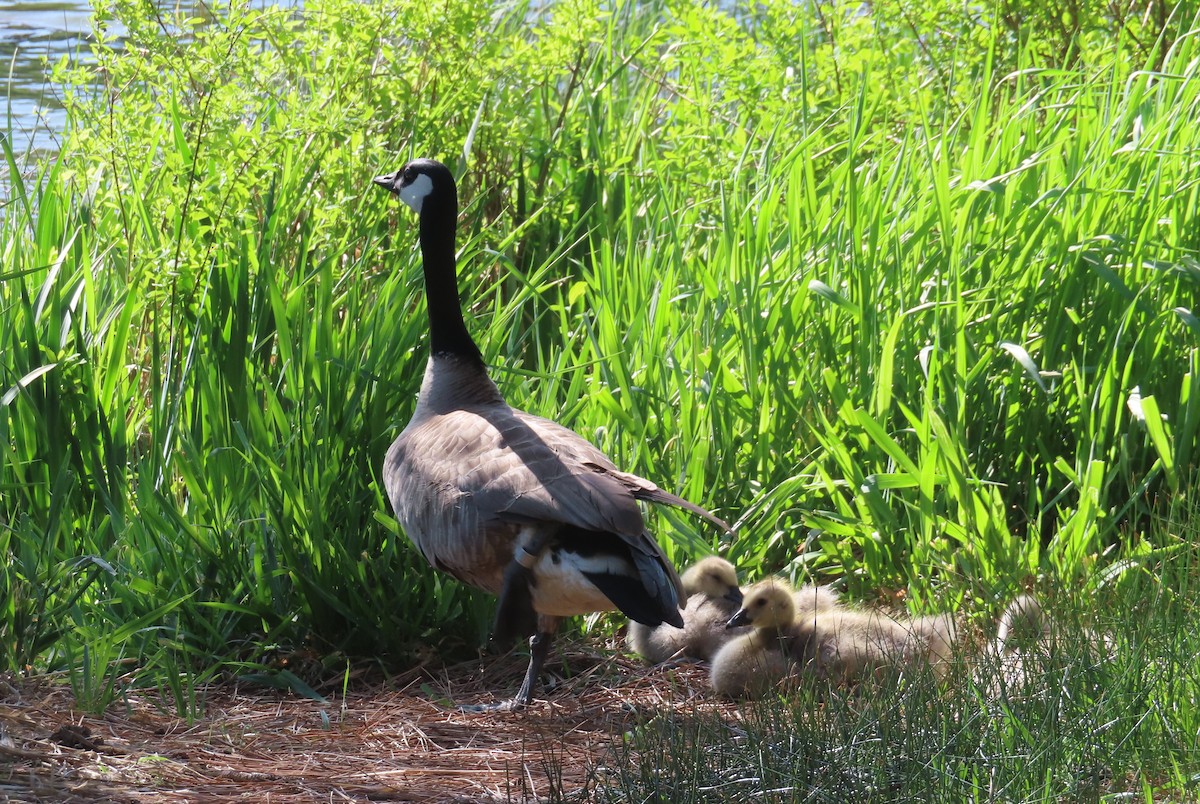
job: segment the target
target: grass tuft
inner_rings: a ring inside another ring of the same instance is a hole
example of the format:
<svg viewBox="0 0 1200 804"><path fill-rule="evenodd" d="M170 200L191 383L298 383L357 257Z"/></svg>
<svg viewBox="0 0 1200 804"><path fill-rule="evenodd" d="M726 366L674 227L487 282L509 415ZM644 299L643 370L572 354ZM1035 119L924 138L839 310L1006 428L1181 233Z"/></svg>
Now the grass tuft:
<svg viewBox="0 0 1200 804"><path fill-rule="evenodd" d="M1184 784L1174 762L1194 735L1195 645L1184 634L1195 563L1168 572L1194 535L1200 396L1195 155L1199 150L1196 24L1185 4L1138 16L1118 3L1084 3L1075 17L1028 4L965 11L954 3L705 5L564 0L543 7L448 0L435 16L414 0L313 0L296 9L232 2L199 18L108 0L98 3L93 61L61 66L69 123L60 155L21 174L8 138L0 137L8 170L0 243L0 671L68 669L82 704L100 710L133 686L155 688L191 717L203 707L196 686L227 672L322 694L280 658L310 650L340 671L351 656L407 668L428 650L470 653L487 635L491 601L432 572L392 521L378 481L382 455L410 413L423 368L426 331L413 221L368 180L417 154L442 158L461 175L460 277L471 328L509 401L577 429L625 467L738 523L734 542L685 517L655 515L652 525L674 560L721 548L751 575L775 571L836 581L854 598L904 591L914 611L954 606L978 620L1030 585L1079 610L1092 598L1109 605L1122 658L1095 668L1064 657L1067 682L1035 704L984 705L967 693L942 701L899 687L884 708L862 700L814 699L749 715L744 736L702 722L642 740L675 740L689 763L656 782L632 764L626 787L737 796L748 784L799 792L826 778L846 797L883 798L937 783L957 798L1091 797L1121 784Z"/></svg>

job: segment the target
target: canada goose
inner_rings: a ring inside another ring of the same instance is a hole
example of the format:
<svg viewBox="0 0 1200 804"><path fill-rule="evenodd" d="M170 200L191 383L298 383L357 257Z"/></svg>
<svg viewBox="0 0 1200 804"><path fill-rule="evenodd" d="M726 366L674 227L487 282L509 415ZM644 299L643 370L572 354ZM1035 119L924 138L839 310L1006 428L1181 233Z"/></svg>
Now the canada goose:
<svg viewBox="0 0 1200 804"><path fill-rule="evenodd" d="M798 617L806 617L820 612L833 610L842 606L837 592L829 586L807 584L796 589L793 596Z"/></svg>
<svg viewBox="0 0 1200 804"><path fill-rule="evenodd" d="M1044 656L1050 647L1053 639L1053 632L1039 602L1032 595L1022 594L1013 599L1005 609L998 622L996 637L983 653L975 674L975 682L986 691L989 697L998 697L1004 694L1016 694L1026 689L1037 676L1036 667L1041 664L1039 657Z"/></svg>
<svg viewBox="0 0 1200 804"><path fill-rule="evenodd" d="M1070 629L1048 616L1037 598L1028 594L1022 594L1013 599L1002 614L998 622L996 635L991 652L1002 655L1035 650L1045 652L1053 648L1057 642L1065 638L1065 632L1070 630L1071 639L1081 639L1099 658L1110 658L1115 648L1112 635L1082 627Z"/></svg>
<svg viewBox="0 0 1200 804"><path fill-rule="evenodd" d="M997 654L1010 653L1022 647L1029 647L1050 637L1051 633L1050 625L1044 616L1042 607L1035 597L1027 594L1022 594L1013 599L1003 613L999 621L994 646Z"/></svg>
<svg viewBox="0 0 1200 804"><path fill-rule="evenodd" d="M756 584L746 591L741 608L728 620L727 627L753 626L750 631L728 642L715 653L710 670L710 684L718 694L736 698L759 696L779 687L793 676L797 665L807 660L811 650L812 627L810 623L797 622L794 593L786 583L771 578Z"/></svg>
<svg viewBox="0 0 1200 804"><path fill-rule="evenodd" d="M678 608L681 580L645 527L639 500L684 508L728 530L728 526L707 511L639 477L619 471L600 450L575 433L551 421L511 408L489 377L481 353L466 328L457 289L455 243L458 208L456 184L448 168L434 160L419 159L372 181L393 193L417 213L430 331L430 355L412 418L387 452L383 468L383 482L398 522L430 564L464 582L499 596L494 638L500 645L530 634L531 659L517 697L496 708L517 708L527 705L561 618L613 608L646 625L683 624Z"/></svg>
<svg viewBox="0 0 1200 804"><path fill-rule="evenodd" d="M984 653L975 673L975 682L992 697L1004 695L1027 695L1037 690L1046 680L1047 671L1056 663L1050 659L1057 653L1064 637L1063 628L1046 614L1040 602L1033 595L1023 594L1011 600L999 619L995 639ZM1074 646L1069 655L1071 659L1088 656L1102 660L1112 658L1114 648L1111 636L1085 628L1071 631L1072 640L1089 649L1078 655Z"/></svg>
<svg viewBox="0 0 1200 804"><path fill-rule="evenodd" d="M811 602L814 598L813 590L797 597L781 581L769 580L747 590L743 606L729 621L730 628L751 623L756 631L729 644L713 659L712 681L715 691L736 697L766 690L797 669L810 676L845 682L856 682L870 671L881 668L898 669L915 660L927 660L938 670L948 661L955 636L953 622L947 614L909 620L896 619L882 613L857 610L842 606L835 598L825 598L826 607L797 613L796 598Z"/></svg>
<svg viewBox="0 0 1200 804"><path fill-rule="evenodd" d="M742 603L742 591L738 585L735 567L725 559L715 556L707 556L688 568L681 577L686 603L682 612L683 628L665 623L654 628L635 622L630 622L627 641L631 649L652 663L659 663L678 655L704 660L710 658L721 645L738 635L737 631L726 629L726 623Z"/></svg>

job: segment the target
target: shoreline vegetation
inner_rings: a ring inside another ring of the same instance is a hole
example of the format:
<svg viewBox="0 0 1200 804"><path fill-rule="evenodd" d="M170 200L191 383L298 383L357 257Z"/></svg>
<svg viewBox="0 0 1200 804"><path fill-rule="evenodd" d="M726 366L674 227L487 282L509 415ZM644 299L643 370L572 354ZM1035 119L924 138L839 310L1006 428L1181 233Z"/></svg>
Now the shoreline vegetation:
<svg viewBox="0 0 1200 804"><path fill-rule="evenodd" d="M1123 793L1151 802L1195 795L1200 685L1194 485L1200 444L1199 23L1192 3L1008 3L969 10L942 0L848 6L778 0L718 7L691 2L502 4L313 0L300 9L225 4L200 20L155 12L132 0L101 0L93 62L58 66L69 120L60 155L22 178L7 138L2 149L12 178L0 217L0 674L66 674L79 708L96 713L149 690L185 720L204 716L204 689L229 678L271 683L300 694L362 662L398 674L428 658L472 656L489 633L493 602L431 571L391 519L378 477L384 452L410 414L424 364L425 323L414 224L371 189L370 178L420 155L444 160L460 180L459 277L468 324L508 401L583 433L622 466L734 523L739 538L723 542L680 517L656 514L653 529L677 565L718 549L747 576L833 583L847 599L922 614L950 609L981 640L1011 598L1030 589L1062 620L1113 637L1113 658L1099 662L1083 639L1050 656L1036 693L991 700L970 685L906 684L874 696L815 689L745 711L740 724L653 717L615 744L623 760L588 800L740 800L762 790L828 790L828 800L893 800L932 786L948 800L1096 800ZM600 616L583 628L611 638L620 622Z"/></svg>

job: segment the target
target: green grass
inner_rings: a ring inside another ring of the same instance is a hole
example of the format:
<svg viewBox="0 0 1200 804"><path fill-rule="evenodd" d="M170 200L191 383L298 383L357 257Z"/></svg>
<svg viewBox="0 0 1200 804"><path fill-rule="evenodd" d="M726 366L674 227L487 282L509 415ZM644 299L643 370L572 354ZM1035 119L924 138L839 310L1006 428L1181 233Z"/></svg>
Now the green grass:
<svg viewBox="0 0 1200 804"><path fill-rule="evenodd" d="M1200 676L1196 630L1195 547L1189 544L1180 558L1160 568L1156 578L1145 574L1127 599L1106 598L1100 610L1081 611L1055 600L1059 636L1053 647L1029 655L1025 686L995 685L995 661L984 657L954 671L941 687L925 673L891 682L868 682L850 691L814 681L792 695L748 703L735 723L715 715L662 712L614 741L614 755L583 795L553 799L601 802L892 801L1172 801L1193 799L1200 784L1197 772ZM1078 635L1086 628L1108 637L1111 654ZM1137 607L1115 606L1137 598Z"/></svg>
<svg viewBox="0 0 1200 804"><path fill-rule="evenodd" d="M462 175L461 278L471 327L510 402L578 429L624 466L737 522L729 554L744 570L836 579L854 598L903 588L917 611L952 605L982 621L1025 583L1078 604L1097 596L1128 608L1196 525L1184 496L1196 478L1200 424L1200 270L1194 154L1200 151L1194 8L1159 18L1092 9L1073 19L1034 3L964 16L956 4L896 3L868 14L781 0L723 11L690 3L506 5L451 0L434 16L421 3L313 0L301 11L231 5L204 21L145 15L141 3L113 0L98 13L129 28L124 44L100 36L93 65L60 65L71 120L62 155L21 179L5 139L10 196L0 219L0 629L0 670L69 668L83 702L100 710L130 685L158 687L182 712L196 712L195 685L224 672L262 677L282 652L313 647L339 673L349 655L403 668L421 645L472 650L487 634L491 601L431 572L397 529L377 481L383 453L408 417L424 364L424 317L413 219L368 181L414 155L441 157ZM653 526L676 561L721 546L720 535L684 517L654 515Z"/></svg>

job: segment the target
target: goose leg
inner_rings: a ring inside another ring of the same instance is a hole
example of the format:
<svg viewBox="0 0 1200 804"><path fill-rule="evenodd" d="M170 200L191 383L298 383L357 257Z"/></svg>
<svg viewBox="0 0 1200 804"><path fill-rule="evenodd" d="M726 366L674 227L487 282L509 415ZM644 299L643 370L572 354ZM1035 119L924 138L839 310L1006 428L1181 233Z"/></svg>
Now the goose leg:
<svg viewBox="0 0 1200 804"><path fill-rule="evenodd" d="M459 708L466 712L504 712L521 710L533 702L533 691L550 649L561 618L539 615L537 632L530 639L530 661L522 685L514 698L494 704L482 705L464 705Z"/></svg>
<svg viewBox="0 0 1200 804"><path fill-rule="evenodd" d="M523 708L532 702L533 692L562 618L548 615L537 615L537 631L530 639L530 662L522 686L507 708L515 710Z"/></svg>
<svg viewBox="0 0 1200 804"><path fill-rule="evenodd" d="M523 708L532 702L533 691L542 668L548 655L554 636L554 632L539 631L530 638L530 662L523 683L517 694L511 703L513 709Z"/></svg>
<svg viewBox="0 0 1200 804"><path fill-rule="evenodd" d="M549 534L532 528L523 528L518 537L513 559L506 568L503 577L503 586L499 597L492 641L500 648L507 649L516 638L537 634L536 615L534 610L532 592L536 582L532 569L539 554L549 539Z"/></svg>

